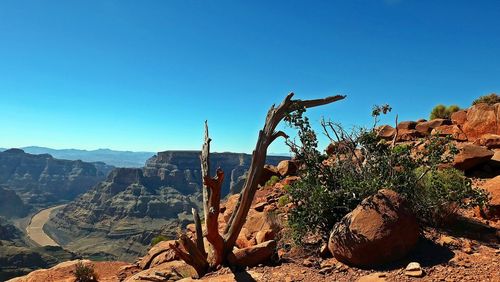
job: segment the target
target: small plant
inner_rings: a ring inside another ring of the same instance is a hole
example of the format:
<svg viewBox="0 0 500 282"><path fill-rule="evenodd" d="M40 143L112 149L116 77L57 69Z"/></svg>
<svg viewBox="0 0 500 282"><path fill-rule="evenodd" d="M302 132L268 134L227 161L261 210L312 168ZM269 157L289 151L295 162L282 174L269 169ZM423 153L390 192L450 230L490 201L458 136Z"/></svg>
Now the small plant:
<svg viewBox="0 0 500 282"><path fill-rule="evenodd" d="M273 186L280 181L280 178L278 176L274 175L265 183L265 186Z"/></svg>
<svg viewBox="0 0 500 282"><path fill-rule="evenodd" d="M433 108L430 115L430 119L439 119L437 118L444 119L450 119L452 114L455 112L459 111L460 109L461 108L456 105L452 105L447 107L441 104Z"/></svg>
<svg viewBox="0 0 500 282"><path fill-rule="evenodd" d="M96 273L95 272L93 265L87 265L80 261L76 264L75 269L74 275L76 279L76 282L96 282L98 281L98 277Z"/></svg>
<svg viewBox="0 0 500 282"><path fill-rule="evenodd" d="M492 94L482 96L473 101L472 105L476 105L481 103L485 103L489 105L493 105L497 103L500 103L500 96L494 93L490 93Z"/></svg>
<svg viewBox="0 0 500 282"><path fill-rule="evenodd" d="M168 240L169 239L162 235L161 235L154 237L151 242L151 246L154 246L159 243L159 242Z"/></svg>
<svg viewBox="0 0 500 282"><path fill-rule="evenodd" d="M281 196L278 200L278 204L281 208L282 207L286 205L291 202L290 197L288 195L285 195Z"/></svg>

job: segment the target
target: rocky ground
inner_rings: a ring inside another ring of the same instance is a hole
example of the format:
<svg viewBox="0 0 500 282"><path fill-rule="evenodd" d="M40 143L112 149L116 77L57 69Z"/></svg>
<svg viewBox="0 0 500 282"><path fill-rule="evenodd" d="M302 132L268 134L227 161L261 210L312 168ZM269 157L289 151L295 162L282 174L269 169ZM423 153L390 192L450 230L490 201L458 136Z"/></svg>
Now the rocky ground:
<svg viewBox="0 0 500 282"><path fill-rule="evenodd" d="M271 265L259 265L245 269L234 270L223 268L204 277L202 281L371 281L500 281L500 257L499 232L500 220L486 220L476 216L474 211L461 211L461 217L446 229L427 229L423 231L415 248L407 257L394 263L373 269L363 269L346 265L331 257L322 258L314 248L306 249L296 247L279 249L280 259ZM183 275L194 274L192 269L182 263L175 260L172 254L168 252L167 241L154 248L136 264L120 262L86 262L94 264L97 274L105 281L172 281L181 279ZM263 214L264 210L282 214L286 212L287 207L278 205L278 198L284 194L283 185L291 180L288 178L272 187L266 187L259 190L250 215L250 222ZM73 275L71 265L67 263L51 269L33 272L28 276L12 281L71 281ZM245 226L249 233L268 227L269 222L254 222L253 224ZM240 240L239 244L252 244L246 241L253 241L258 232ZM407 265L414 261L421 267L414 271L406 271ZM231 197L223 207L231 211ZM193 281L189 277L181 281ZM56 278L61 280L50 280Z"/></svg>

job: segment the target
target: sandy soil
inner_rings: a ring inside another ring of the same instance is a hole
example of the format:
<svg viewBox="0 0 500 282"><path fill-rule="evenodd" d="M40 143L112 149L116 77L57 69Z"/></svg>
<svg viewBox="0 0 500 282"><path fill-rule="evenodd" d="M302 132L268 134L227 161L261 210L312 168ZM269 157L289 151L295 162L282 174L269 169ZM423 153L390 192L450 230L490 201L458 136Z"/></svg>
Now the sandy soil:
<svg viewBox="0 0 500 282"><path fill-rule="evenodd" d="M60 245L51 238L44 232L43 227L49 219L52 212L59 209L64 207L64 205L57 206L42 210L33 216L29 224L26 228L26 231L29 238L37 244L41 246L58 246Z"/></svg>

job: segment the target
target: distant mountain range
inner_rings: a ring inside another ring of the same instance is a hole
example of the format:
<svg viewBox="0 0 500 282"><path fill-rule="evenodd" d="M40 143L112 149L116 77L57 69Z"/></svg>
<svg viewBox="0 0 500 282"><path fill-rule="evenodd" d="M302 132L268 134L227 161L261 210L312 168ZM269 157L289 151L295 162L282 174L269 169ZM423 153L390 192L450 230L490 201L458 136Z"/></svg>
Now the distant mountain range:
<svg viewBox="0 0 500 282"><path fill-rule="evenodd" d="M156 154L153 152L142 152L122 151L118 151L107 149L88 150L70 149L53 149L44 147L31 146L20 148L27 153L34 154L49 154L55 158L59 159L76 160L81 160L87 162L102 162L117 167L143 167L146 160ZM7 149L0 148L0 151L4 151Z"/></svg>

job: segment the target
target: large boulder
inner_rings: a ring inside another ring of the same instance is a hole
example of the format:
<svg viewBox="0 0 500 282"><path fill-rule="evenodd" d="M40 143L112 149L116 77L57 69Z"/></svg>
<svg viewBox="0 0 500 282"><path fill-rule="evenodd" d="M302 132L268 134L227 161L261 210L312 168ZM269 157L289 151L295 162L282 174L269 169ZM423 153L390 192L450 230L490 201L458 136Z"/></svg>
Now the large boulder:
<svg viewBox="0 0 500 282"><path fill-rule="evenodd" d="M453 124L460 125L460 126L464 124L467 120L467 111L465 110L460 110L451 114L451 119L453 123Z"/></svg>
<svg viewBox="0 0 500 282"><path fill-rule="evenodd" d="M294 161L290 160L283 160L278 164L277 169L280 175L285 176L291 176L296 175L297 171L298 168L296 163Z"/></svg>
<svg viewBox="0 0 500 282"><path fill-rule="evenodd" d="M485 209L484 210L484 214L486 218L500 218L500 176L496 176L496 177L489 180L484 183L484 184L480 186L489 193L491 198L489 204L489 206Z"/></svg>
<svg viewBox="0 0 500 282"><path fill-rule="evenodd" d="M389 125L383 125L377 128L377 134L380 138L388 140L392 140L394 137L396 133L396 129Z"/></svg>
<svg viewBox="0 0 500 282"><path fill-rule="evenodd" d="M489 149L496 148L500 148L500 135L487 133L487 134L482 135L482 136L474 141L474 144L487 147Z"/></svg>
<svg viewBox="0 0 500 282"><path fill-rule="evenodd" d="M461 170L466 171L478 166L489 161L493 157L494 153L493 151L489 150L484 147L476 145L468 144L463 146L459 153L455 157L453 164L454 167Z"/></svg>
<svg viewBox="0 0 500 282"><path fill-rule="evenodd" d="M467 141L467 137L463 131L461 130L459 126L454 124L455 125L442 125L435 128L431 131L432 136L433 135L446 136L451 136L454 140L463 141Z"/></svg>
<svg viewBox="0 0 500 282"><path fill-rule="evenodd" d="M170 248L170 244L174 244L176 240L171 240L167 241L162 241L158 243L150 249L146 255L139 260L138 264L141 269L147 269L163 263L179 259L174 251Z"/></svg>
<svg viewBox="0 0 500 282"><path fill-rule="evenodd" d="M397 129L400 130L412 130L416 128L417 122L413 121L404 121L397 124Z"/></svg>
<svg viewBox="0 0 500 282"><path fill-rule="evenodd" d="M420 122L415 126L415 129L420 133L424 135L426 135L430 134L433 129L443 125L450 125L452 124L451 120L447 119L434 119L430 121Z"/></svg>
<svg viewBox="0 0 500 282"><path fill-rule="evenodd" d="M267 181L271 179L271 177L276 176L280 176L280 175L276 166L266 164L263 168L262 171L261 176L258 183L260 184L258 185L264 186Z"/></svg>
<svg viewBox="0 0 500 282"><path fill-rule="evenodd" d="M245 266L251 267L256 265L270 262L272 256L276 253L277 249L277 244L275 240L270 240L254 246L240 249L235 249L231 255L230 253L228 260L232 265Z"/></svg>
<svg viewBox="0 0 500 282"><path fill-rule="evenodd" d="M494 105L490 105L482 103L473 106L467 110L467 118L463 126L463 130L467 136L470 142L472 142L484 135L488 133L500 135L500 102Z"/></svg>
<svg viewBox="0 0 500 282"><path fill-rule="evenodd" d="M332 254L340 261L350 265L361 266L370 266L384 264L404 257L415 245L419 236L419 229L417 221L409 209L405 200L397 193L391 190L383 189L377 193L363 200L362 203L335 225L329 239L328 247Z"/></svg>

